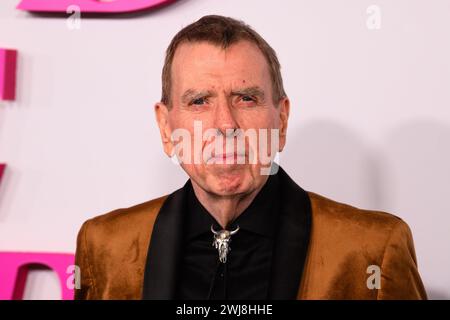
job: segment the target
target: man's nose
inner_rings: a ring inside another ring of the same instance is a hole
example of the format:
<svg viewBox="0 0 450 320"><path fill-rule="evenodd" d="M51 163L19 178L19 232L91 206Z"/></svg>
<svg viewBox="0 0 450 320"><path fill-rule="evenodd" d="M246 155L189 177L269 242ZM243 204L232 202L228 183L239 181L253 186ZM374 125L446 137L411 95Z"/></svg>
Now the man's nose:
<svg viewBox="0 0 450 320"><path fill-rule="evenodd" d="M232 108L231 104L227 99L223 98L219 102L215 110L214 117L214 127L218 129L222 135L226 136L233 133L233 129L238 129L238 124L236 120L236 113Z"/></svg>

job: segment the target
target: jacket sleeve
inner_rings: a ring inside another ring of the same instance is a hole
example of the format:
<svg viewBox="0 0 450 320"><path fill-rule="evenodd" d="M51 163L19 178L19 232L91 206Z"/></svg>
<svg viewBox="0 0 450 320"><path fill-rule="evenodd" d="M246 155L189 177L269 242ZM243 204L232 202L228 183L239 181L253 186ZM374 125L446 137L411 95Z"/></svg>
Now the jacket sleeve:
<svg viewBox="0 0 450 320"><path fill-rule="evenodd" d="M78 234L77 239L77 245L75 257L75 265L79 268L78 270L80 274L80 284L79 288L75 288L74 293L74 300L85 300L96 299L95 294L95 286L94 279L92 273L90 261L90 252L88 235L89 225L89 219L82 226Z"/></svg>
<svg viewBox="0 0 450 320"><path fill-rule="evenodd" d="M423 299L427 299L427 295L418 271L416 257L411 230L404 221L399 220L393 228L386 246L381 267L381 287L378 291L377 299L393 299L398 300Z"/></svg>

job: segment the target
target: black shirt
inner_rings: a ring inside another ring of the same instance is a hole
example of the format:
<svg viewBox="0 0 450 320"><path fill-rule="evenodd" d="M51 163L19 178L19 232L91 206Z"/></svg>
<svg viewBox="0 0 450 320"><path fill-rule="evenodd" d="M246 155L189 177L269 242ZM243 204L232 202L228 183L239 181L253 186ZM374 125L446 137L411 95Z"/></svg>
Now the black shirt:
<svg viewBox="0 0 450 320"><path fill-rule="evenodd" d="M178 285L176 295L178 299L267 299L271 268L271 263L277 219L276 208L276 202L278 198L278 174L270 176L251 204L233 221L227 226L227 230L234 230L239 225L239 231L231 237L230 246L231 250L228 254L226 263L220 263L217 249L213 245L213 234L210 229L212 224L215 230L222 230L220 226L210 213L204 208L195 195L191 182L189 182L187 202L186 223L184 230L184 241L185 245L181 261Z"/></svg>

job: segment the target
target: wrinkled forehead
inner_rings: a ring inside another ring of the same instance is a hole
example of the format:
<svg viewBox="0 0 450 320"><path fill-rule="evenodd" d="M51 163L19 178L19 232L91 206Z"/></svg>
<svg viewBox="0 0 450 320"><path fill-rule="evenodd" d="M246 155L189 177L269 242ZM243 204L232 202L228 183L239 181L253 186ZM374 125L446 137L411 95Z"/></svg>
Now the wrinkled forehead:
<svg viewBox="0 0 450 320"><path fill-rule="evenodd" d="M175 53L172 64L171 77L174 94L178 94L181 90L192 87L204 88L214 85L221 86L248 85L252 85L271 88L271 82L268 64L265 57L259 48L252 42L246 40L242 40L233 44L226 48L204 41L200 42L184 42L180 44Z"/></svg>

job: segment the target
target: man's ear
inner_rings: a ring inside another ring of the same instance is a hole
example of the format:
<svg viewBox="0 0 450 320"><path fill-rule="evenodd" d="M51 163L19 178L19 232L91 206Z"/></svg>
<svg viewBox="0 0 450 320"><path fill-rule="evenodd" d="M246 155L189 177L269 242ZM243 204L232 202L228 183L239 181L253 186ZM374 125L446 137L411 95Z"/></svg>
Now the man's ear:
<svg viewBox="0 0 450 320"><path fill-rule="evenodd" d="M283 151L286 141L288 122L289 115L290 109L290 102L288 98L287 97L283 97L280 102L279 104L280 112L279 116L280 116L279 137L279 152Z"/></svg>
<svg viewBox="0 0 450 320"><path fill-rule="evenodd" d="M167 106L163 102L159 102L155 104L154 108L157 122L159 127L161 138L163 144L164 152L171 158L173 151L173 145L171 137L172 131L169 122L169 111Z"/></svg>

